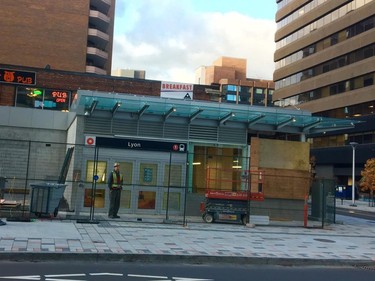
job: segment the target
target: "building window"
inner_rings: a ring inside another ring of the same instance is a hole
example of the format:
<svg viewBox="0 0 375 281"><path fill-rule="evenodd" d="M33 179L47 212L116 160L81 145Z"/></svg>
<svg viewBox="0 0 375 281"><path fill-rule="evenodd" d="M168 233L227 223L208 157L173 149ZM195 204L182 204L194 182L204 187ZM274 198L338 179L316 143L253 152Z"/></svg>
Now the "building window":
<svg viewBox="0 0 375 281"><path fill-rule="evenodd" d="M360 34L373 28L374 28L375 16L366 19L353 25L330 36L330 41L328 45L327 37L317 42L313 45L309 46L286 57L276 62L276 69L286 66L296 61L300 60L324 49L351 38L352 37Z"/></svg>
<svg viewBox="0 0 375 281"><path fill-rule="evenodd" d="M364 87L370 86L374 84L373 82L374 78L374 74L372 74L364 76L363 81L364 81L363 84Z"/></svg>
<svg viewBox="0 0 375 281"><path fill-rule="evenodd" d="M297 95L289 97L283 100L283 106L289 106L292 104L292 100L299 101L295 105L329 96L358 89L365 87L370 86L374 84L374 79L375 73L373 72L368 74L343 81L320 88L307 92Z"/></svg>
<svg viewBox="0 0 375 281"><path fill-rule="evenodd" d="M304 70L301 72L296 73L290 76L284 78L275 82L275 89L280 89L287 86L301 82L302 78L307 79L303 74L306 72L310 72L310 70L313 75L310 77L315 77L321 74L343 67L350 64L355 63L368 58L375 56L375 43L354 51L342 56L336 58L318 65L312 68Z"/></svg>

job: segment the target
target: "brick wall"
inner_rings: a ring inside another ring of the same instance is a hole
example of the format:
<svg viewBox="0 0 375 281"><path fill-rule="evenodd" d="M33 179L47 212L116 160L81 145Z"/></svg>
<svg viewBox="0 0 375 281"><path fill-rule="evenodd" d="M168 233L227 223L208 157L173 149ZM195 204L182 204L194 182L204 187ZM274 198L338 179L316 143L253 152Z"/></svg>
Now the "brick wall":
<svg viewBox="0 0 375 281"><path fill-rule="evenodd" d="M36 72L36 87L45 88L67 90L74 92L79 89L83 90L87 90L122 93L129 94L149 96L160 96L161 81L151 80L146 80L129 78L97 75L93 74L40 69L23 67L19 66L0 65L0 68L7 68L28 71L32 71ZM16 89L17 85L0 84L0 105L4 105L15 106L15 101ZM194 85L194 99L199 100L210 100L210 96L205 91L206 88L218 89L218 86Z"/></svg>

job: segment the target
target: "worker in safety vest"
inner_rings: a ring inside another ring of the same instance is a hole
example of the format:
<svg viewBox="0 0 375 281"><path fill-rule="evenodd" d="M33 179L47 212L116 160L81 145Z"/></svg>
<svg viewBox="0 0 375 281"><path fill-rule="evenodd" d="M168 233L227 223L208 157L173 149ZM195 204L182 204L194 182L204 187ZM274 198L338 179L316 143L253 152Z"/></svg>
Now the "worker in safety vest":
<svg viewBox="0 0 375 281"><path fill-rule="evenodd" d="M110 204L108 216L110 218L119 218L118 213L120 205L121 192L123 183L123 177L119 170L120 164L116 162L115 164L114 162L114 170L109 174L108 181L108 187L110 191Z"/></svg>

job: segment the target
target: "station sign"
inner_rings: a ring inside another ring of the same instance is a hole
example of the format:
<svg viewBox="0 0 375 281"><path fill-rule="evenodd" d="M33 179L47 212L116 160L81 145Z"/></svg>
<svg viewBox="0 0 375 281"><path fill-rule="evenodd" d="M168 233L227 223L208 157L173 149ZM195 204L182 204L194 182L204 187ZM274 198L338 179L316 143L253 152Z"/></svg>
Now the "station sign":
<svg viewBox="0 0 375 281"><path fill-rule="evenodd" d="M171 152L186 153L187 151L187 144L182 142L167 142L144 140L134 139L120 138L116 138L96 137L95 142L96 147L100 147L122 149L140 150L159 151Z"/></svg>
<svg viewBox="0 0 375 281"><path fill-rule="evenodd" d="M4 83L22 85L35 85L36 83L36 73L34 72L22 71L7 69L0 68L0 83Z"/></svg>

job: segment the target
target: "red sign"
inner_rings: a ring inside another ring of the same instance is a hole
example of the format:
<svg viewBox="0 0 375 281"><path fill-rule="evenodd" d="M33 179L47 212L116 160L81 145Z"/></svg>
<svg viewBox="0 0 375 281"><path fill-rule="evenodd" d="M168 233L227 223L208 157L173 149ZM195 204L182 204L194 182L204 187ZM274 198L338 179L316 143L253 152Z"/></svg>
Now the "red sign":
<svg viewBox="0 0 375 281"><path fill-rule="evenodd" d="M94 136L85 136L85 145L90 146L95 146L96 142L96 137Z"/></svg>
<svg viewBox="0 0 375 281"><path fill-rule="evenodd" d="M36 83L36 76L35 72L30 72L13 70L9 69L0 69L0 83L18 84L23 85L35 85Z"/></svg>

